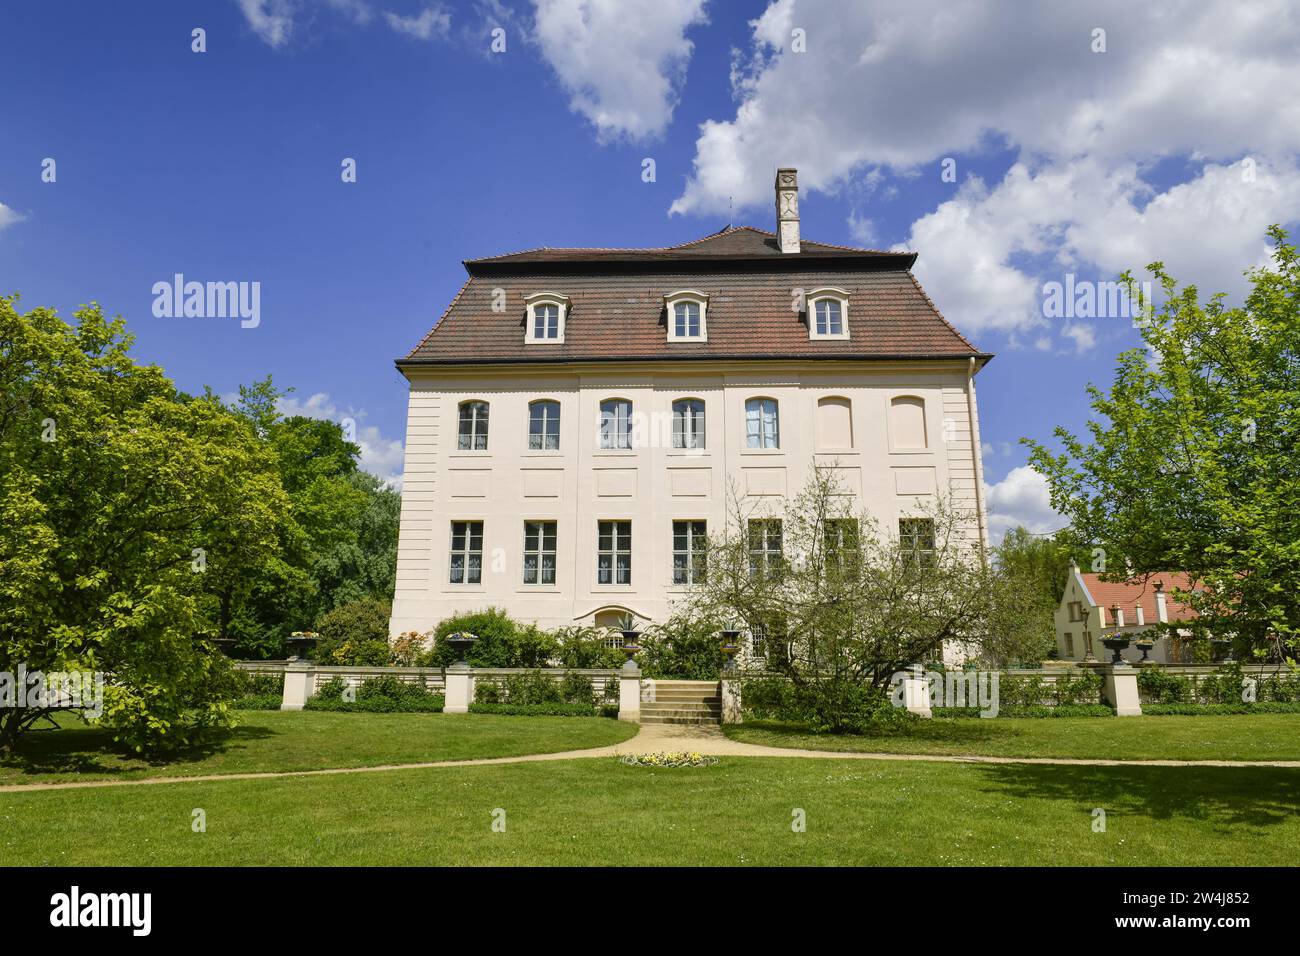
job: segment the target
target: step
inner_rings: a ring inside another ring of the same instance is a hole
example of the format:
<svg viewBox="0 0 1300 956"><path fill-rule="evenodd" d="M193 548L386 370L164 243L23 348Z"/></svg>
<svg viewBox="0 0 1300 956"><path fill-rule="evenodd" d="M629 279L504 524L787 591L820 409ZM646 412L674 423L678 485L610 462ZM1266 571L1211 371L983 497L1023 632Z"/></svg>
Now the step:
<svg viewBox="0 0 1300 956"><path fill-rule="evenodd" d="M716 715L721 713L721 707L701 704L646 702L642 702L640 709L644 713L668 713L680 715L698 714L703 715Z"/></svg>
<svg viewBox="0 0 1300 956"><path fill-rule="evenodd" d="M649 714L642 712L640 720L641 724L664 724L687 725L720 725L720 720L712 718L665 716Z"/></svg>
<svg viewBox="0 0 1300 956"><path fill-rule="evenodd" d="M649 682L658 688L677 689L701 689L708 688L716 690L719 687L720 681L682 681L660 680L653 680Z"/></svg>
<svg viewBox="0 0 1300 956"><path fill-rule="evenodd" d="M653 699L660 702L667 701L700 702L721 703L720 695L707 695L689 694L678 692L670 692L656 689L653 694Z"/></svg>

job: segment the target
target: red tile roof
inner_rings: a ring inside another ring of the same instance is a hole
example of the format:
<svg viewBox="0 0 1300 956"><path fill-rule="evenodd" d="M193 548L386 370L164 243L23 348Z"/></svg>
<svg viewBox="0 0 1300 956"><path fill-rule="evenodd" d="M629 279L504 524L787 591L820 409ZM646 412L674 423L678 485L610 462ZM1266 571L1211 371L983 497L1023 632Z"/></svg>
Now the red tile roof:
<svg viewBox="0 0 1300 956"><path fill-rule="evenodd" d="M719 358L978 359L981 365L992 356L981 352L945 320L909 271L916 254L854 249L804 241L798 254L780 254L772 234L748 227L731 228L682 246L638 250L542 249L464 262L470 277L434 328L399 365L475 364ZM806 316L792 310L796 289L810 290L830 285L849 292L849 340L809 340ZM524 344L525 296L549 290L570 297L564 344ZM685 288L710 295L706 318L707 343L668 343L663 295ZM507 310L492 311L503 289Z"/></svg>
<svg viewBox="0 0 1300 956"><path fill-rule="evenodd" d="M1162 582L1166 595L1166 607L1169 621L1189 620L1197 616L1196 611L1182 602L1175 599L1171 593L1174 588L1189 590L1193 589L1193 581L1187 574L1180 572L1155 572L1123 582L1105 581L1096 573L1081 573L1081 577L1094 601L1106 610L1106 620L1109 625L1111 606L1118 605L1125 613L1125 625L1136 624L1135 608L1140 604L1144 610L1145 623L1150 624L1158 621L1155 602L1155 583Z"/></svg>

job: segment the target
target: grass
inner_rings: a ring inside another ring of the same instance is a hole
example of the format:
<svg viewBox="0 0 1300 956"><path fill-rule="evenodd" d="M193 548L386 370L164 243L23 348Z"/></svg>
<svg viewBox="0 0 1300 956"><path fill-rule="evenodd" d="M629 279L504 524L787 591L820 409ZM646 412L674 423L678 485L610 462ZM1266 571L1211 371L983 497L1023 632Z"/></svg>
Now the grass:
<svg viewBox="0 0 1300 956"><path fill-rule="evenodd" d="M190 750L169 763L151 763L115 750L108 731L88 727L76 718L66 718L63 729L37 730L20 742L18 754L0 760L0 784L10 784L315 769L549 753L611 745L634 736L637 725L599 718L525 717L407 713L383 714L303 711L299 712L240 712L240 725L212 744Z"/></svg>
<svg viewBox="0 0 1300 956"><path fill-rule="evenodd" d="M1110 768L1059 766L847 762L825 759L726 757L709 769L660 770L625 766L610 758L248 781L186 782L87 790L0 794L0 865L605 865L1290 865L1300 853L1300 773L1278 768ZM192 832L193 810L204 810L207 832ZM506 832L492 832L493 810L505 811ZM1105 833L1092 830L1096 808L1105 810ZM806 817L806 832L791 831L797 810ZM522 721L550 726L553 720Z"/></svg>
<svg viewBox="0 0 1300 956"><path fill-rule="evenodd" d="M838 735L811 732L804 726L774 722L755 722L725 727L728 737L748 743L799 749L893 753L1113 759L1241 760L1300 760L1300 714L1262 714L1233 716L1146 716L1139 718L1067 718L1017 719L937 718L917 722L901 732L874 736Z"/></svg>

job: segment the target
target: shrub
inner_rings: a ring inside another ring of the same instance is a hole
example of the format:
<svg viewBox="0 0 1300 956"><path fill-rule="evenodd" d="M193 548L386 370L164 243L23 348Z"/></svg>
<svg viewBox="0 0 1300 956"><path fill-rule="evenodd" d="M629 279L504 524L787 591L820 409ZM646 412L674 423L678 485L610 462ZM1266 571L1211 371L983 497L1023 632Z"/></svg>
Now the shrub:
<svg viewBox="0 0 1300 956"><path fill-rule="evenodd" d="M720 626L718 622L703 616L687 613L679 613L660 624L651 625L641 637L642 651L638 657L646 676L651 679L717 680L726 661L726 655L721 651Z"/></svg>
<svg viewBox="0 0 1300 956"><path fill-rule="evenodd" d="M497 704L502 702L501 688L495 682L476 679L474 683L474 703Z"/></svg>
<svg viewBox="0 0 1300 956"><path fill-rule="evenodd" d="M1053 691L1053 696L1057 705L1091 705L1098 704L1103 683L1103 678L1099 673L1085 672L1073 678L1064 673L1057 676Z"/></svg>
<svg viewBox="0 0 1300 956"><path fill-rule="evenodd" d="M391 675L382 675L362 682L352 702L343 698L348 683L337 676L321 686L305 705L305 709L350 712L440 712L444 705L444 696L432 694L420 685L404 682Z"/></svg>
<svg viewBox="0 0 1300 956"><path fill-rule="evenodd" d="M607 631L592 627L565 627L553 632L557 659L566 668L617 668L625 662L625 656L620 648L607 646Z"/></svg>
<svg viewBox="0 0 1300 956"><path fill-rule="evenodd" d="M1046 685L1042 677L1037 675L1021 676L1002 674L999 680L999 704L1002 709L1018 707L1040 707L1048 696Z"/></svg>
<svg viewBox="0 0 1300 956"><path fill-rule="evenodd" d="M1189 700L1192 695L1192 686L1187 677L1170 673L1161 667L1144 667L1138 672L1137 681L1141 700L1144 704L1148 702L1166 704L1180 703Z"/></svg>
<svg viewBox="0 0 1300 956"><path fill-rule="evenodd" d="M509 675L505 678L503 690L506 702L513 705L529 705L534 704L563 703L564 699L560 685L542 670L533 670L522 673Z"/></svg>
<svg viewBox="0 0 1300 956"><path fill-rule="evenodd" d="M427 647L431 640L431 636L414 631L409 631L403 633L393 640L390 648L391 662L397 666L418 666L427 655Z"/></svg>
<svg viewBox="0 0 1300 956"><path fill-rule="evenodd" d="M756 719L769 719L805 725L818 732L843 730L852 733L884 733L899 730L919 719L902 708L894 706L889 694L880 692L865 683L846 682L820 685L813 691L798 686L782 677L766 676L744 680L742 688L742 707L746 715ZM838 727L831 727L817 716L827 704L825 696L830 689L838 695L830 704L840 720Z"/></svg>
<svg viewBox="0 0 1300 956"><path fill-rule="evenodd" d="M561 696L566 703L576 703L590 704L594 702L595 695L592 680L587 676L569 671L565 676L560 685Z"/></svg>
<svg viewBox="0 0 1300 956"><path fill-rule="evenodd" d="M469 664L479 667L544 667L556 652L556 642L553 636L533 625L523 625L510 618L503 609L491 608L483 611L459 615L444 620L435 628L433 649L420 660L432 666L446 666L456 661L456 653L446 640L452 633L469 632L479 638L468 651L466 659Z"/></svg>
<svg viewBox="0 0 1300 956"><path fill-rule="evenodd" d="M314 629L322 635L315 649L315 659L322 664L355 666L362 665L383 666L389 662L388 629L391 606L386 602L373 598L364 598L341 605L321 616Z"/></svg>

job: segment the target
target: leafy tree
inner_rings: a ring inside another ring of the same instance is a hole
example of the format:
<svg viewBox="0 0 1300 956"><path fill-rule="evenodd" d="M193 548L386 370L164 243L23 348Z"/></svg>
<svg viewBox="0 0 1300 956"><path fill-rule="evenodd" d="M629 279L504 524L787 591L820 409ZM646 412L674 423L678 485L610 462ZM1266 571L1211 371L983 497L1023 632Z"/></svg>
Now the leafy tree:
<svg viewBox="0 0 1300 956"><path fill-rule="evenodd" d="M335 664L383 666L389 664L388 626L391 607L387 601L366 597L342 605L321 616L315 627L321 636L315 651L316 660L326 664Z"/></svg>
<svg viewBox="0 0 1300 956"><path fill-rule="evenodd" d="M747 511L734 492L726 529L708 543L705 580L692 587L689 603L697 617L751 629L763 627L777 651L768 655L768 668L788 680L797 708L831 731L855 730L892 713L887 694L894 674L938 655L946 641L962 645L972 654L1020 657L1025 651L1016 643L1026 631L1024 603L979 557L972 518L941 499L911 521L906 539L885 533L867 513L853 513L832 469L817 467L799 496L769 512ZM780 546L769 527L750 523L780 520Z"/></svg>
<svg viewBox="0 0 1300 956"><path fill-rule="evenodd" d="M1300 633L1300 416L1300 259L1281 227L1269 230L1273 242L1272 267L1248 271L1251 288L1241 306L1229 306L1221 293L1202 303L1195 285L1178 286L1159 261L1147 267L1163 289L1165 303L1157 310L1148 309L1141 324L1142 347L1121 353L1111 390L1088 387L1093 412L1088 443L1062 427L1054 432L1064 449L1060 454L1030 439L1032 465L1048 480L1053 506L1071 520L1065 543L1077 548L1097 548L1116 578L1173 570L1187 571L1200 584L1193 592L1175 594L1198 609L1197 632L1227 634L1259 653L1294 653ZM1132 275L1122 277L1134 293Z"/></svg>
<svg viewBox="0 0 1300 956"><path fill-rule="evenodd" d="M287 506L272 457L248 423L209 398L194 399L179 393L158 366L136 364L129 354L132 341L120 317L109 322L96 304L78 310L75 328L44 307L19 315L15 298L0 298L0 628L0 670L100 671L109 673L104 720L136 751L156 751L187 744L205 729L228 721L229 666L204 637L215 633L204 613L205 596L215 589L240 593L244 567L276 552L277 517ZM9 749L51 705L0 709L0 746Z"/></svg>
<svg viewBox="0 0 1300 956"><path fill-rule="evenodd" d="M1063 595L1070 566L1071 552L1054 537L1034 536L1021 525L1006 532L1000 545L992 550L993 567L1007 592L1018 596L1024 606L1024 612L1020 619L1025 629L1016 642L1023 648L1022 661L1038 661L1047 657L1055 648L1055 632L1054 613Z"/></svg>

